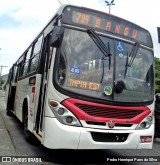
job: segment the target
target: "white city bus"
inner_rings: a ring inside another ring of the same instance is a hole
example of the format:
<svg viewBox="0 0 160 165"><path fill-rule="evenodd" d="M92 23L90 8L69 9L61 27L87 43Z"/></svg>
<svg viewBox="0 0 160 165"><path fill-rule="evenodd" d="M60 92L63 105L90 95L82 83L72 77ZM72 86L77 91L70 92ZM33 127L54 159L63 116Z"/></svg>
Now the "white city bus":
<svg viewBox="0 0 160 165"><path fill-rule="evenodd" d="M14 64L10 70L7 84L6 99L7 108L6 109L7 115L13 114L24 124L24 134L27 141L31 142L33 137L37 137L41 144L50 149L151 149L153 144L154 130L154 62L153 45L150 33L143 28L131 22L109 14L87 8L68 5L62 5L55 15Z"/></svg>

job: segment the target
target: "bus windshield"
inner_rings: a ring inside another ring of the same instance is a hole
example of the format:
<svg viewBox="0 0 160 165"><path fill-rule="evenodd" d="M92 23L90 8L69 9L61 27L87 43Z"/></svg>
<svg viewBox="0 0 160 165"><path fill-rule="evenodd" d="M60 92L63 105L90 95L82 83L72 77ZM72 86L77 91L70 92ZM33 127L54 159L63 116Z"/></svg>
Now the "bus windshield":
<svg viewBox="0 0 160 165"><path fill-rule="evenodd" d="M72 29L65 28L64 33L63 40L58 52L56 64L58 65L55 72L55 80L59 87L68 92L75 93L75 98L77 94L78 95L82 95L85 97L90 97L103 100L108 100L124 102L140 102L149 101L153 99L153 71L153 52L148 49L142 47L138 45L135 52L135 45L130 43L115 39L110 38L106 36L98 35L101 40L108 50L111 56L107 57L104 56L104 52L97 45L92 37L85 31L80 31Z"/></svg>

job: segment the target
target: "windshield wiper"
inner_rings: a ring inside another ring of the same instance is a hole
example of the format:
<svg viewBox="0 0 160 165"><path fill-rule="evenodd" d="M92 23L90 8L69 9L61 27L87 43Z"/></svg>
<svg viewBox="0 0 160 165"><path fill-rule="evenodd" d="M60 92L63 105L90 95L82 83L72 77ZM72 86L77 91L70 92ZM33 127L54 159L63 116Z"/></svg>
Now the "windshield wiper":
<svg viewBox="0 0 160 165"><path fill-rule="evenodd" d="M137 54L138 48L139 50L139 46L140 44L139 43L135 43L135 44L132 48L132 49L128 57L128 51L127 54L125 68L124 79L126 76L128 67L131 67ZM131 57L130 61L129 58L129 57Z"/></svg>
<svg viewBox="0 0 160 165"><path fill-rule="evenodd" d="M128 66L128 58L129 60L128 51L127 54L125 67L124 78L126 77Z"/></svg>
<svg viewBox="0 0 160 165"><path fill-rule="evenodd" d="M100 82L102 83L104 75L104 63L105 57L108 57L109 59L109 69L110 71L111 62L111 58L112 54L110 52L110 46L108 41L108 47L106 47L106 46L99 36L96 34L94 30L90 29L88 29L87 32L91 38L97 46L101 51L103 54L102 58L101 59L103 62L103 64L102 77Z"/></svg>
<svg viewBox="0 0 160 165"><path fill-rule="evenodd" d="M131 67L134 60L137 54L138 48L139 50L139 46L140 44L139 43L135 43L135 45L133 47L131 52L130 53L129 57L131 57L130 62L129 60L128 66Z"/></svg>

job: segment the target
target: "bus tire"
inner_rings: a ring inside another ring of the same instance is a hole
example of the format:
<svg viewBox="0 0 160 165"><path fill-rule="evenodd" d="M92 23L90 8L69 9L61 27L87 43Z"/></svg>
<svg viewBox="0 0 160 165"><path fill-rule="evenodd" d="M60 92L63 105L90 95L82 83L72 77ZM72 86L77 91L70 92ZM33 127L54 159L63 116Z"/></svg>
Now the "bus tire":
<svg viewBox="0 0 160 165"><path fill-rule="evenodd" d="M24 130L24 134L26 141L30 143L34 143L34 136L28 129L28 111L25 111L24 118L24 124L23 122ZM27 109L28 109L28 108L27 107Z"/></svg>
<svg viewBox="0 0 160 165"><path fill-rule="evenodd" d="M6 112L7 116L12 116L13 114L10 109L9 111L7 108Z"/></svg>

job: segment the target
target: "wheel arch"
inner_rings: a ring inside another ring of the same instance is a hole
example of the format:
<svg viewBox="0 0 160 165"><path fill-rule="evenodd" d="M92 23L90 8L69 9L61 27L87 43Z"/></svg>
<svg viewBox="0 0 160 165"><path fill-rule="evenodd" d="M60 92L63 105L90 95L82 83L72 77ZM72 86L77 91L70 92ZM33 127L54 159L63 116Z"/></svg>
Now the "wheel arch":
<svg viewBox="0 0 160 165"><path fill-rule="evenodd" d="M24 123L24 117L26 112L28 112L28 108L29 106L28 102L28 98L24 98L22 109L22 123Z"/></svg>

